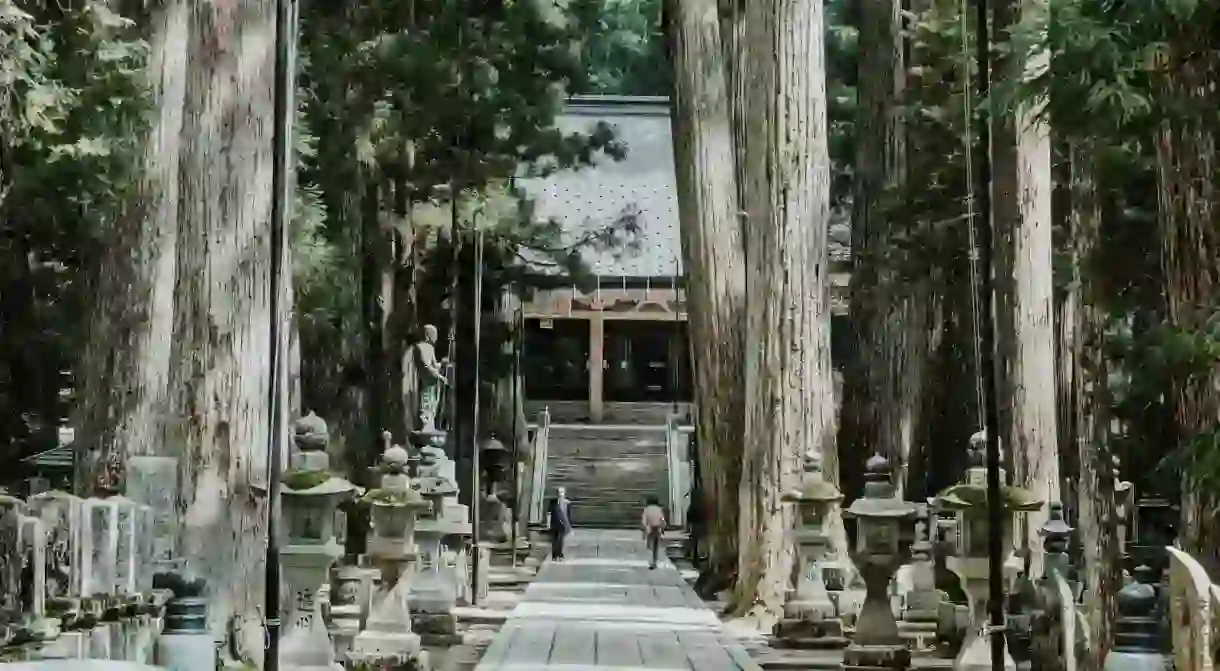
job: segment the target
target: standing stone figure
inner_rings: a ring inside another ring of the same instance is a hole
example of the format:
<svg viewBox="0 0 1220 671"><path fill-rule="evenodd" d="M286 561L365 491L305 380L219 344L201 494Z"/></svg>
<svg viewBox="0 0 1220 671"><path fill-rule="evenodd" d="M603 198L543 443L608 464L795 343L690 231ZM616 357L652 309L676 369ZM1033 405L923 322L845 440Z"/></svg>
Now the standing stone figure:
<svg viewBox="0 0 1220 671"><path fill-rule="evenodd" d="M441 385L447 385L447 381L436 358L434 346L437 339L437 328L429 323L423 327L423 339L414 345L419 394L418 420L421 431L435 431L435 424L440 398Z"/></svg>

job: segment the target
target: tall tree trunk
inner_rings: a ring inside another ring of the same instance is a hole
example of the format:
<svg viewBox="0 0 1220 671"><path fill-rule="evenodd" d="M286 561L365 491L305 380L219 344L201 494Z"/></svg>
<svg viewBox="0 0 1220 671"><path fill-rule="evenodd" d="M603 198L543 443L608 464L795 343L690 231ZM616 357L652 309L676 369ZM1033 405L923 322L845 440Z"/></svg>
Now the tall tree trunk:
<svg viewBox="0 0 1220 671"><path fill-rule="evenodd" d="M1156 146L1165 290L1170 321L1178 329L1192 334L1204 329L1220 307L1220 237L1216 233L1217 199L1216 124L1206 111L1214 110L1220 98L1214 86L1220 74L1220 59L1209 46L1207 30L1186 28L1171 43L1171 54L1161 70L1164 99L1179 107L1164 121ZM1213 364L1182 376L1170 388L1178 441L1184 446L1196 441L1214 444L1220 413L1220 366ZM1213 576L1220 574L1220 525L1215 514L1217 497L1204 489L1187 468L1184 472L1181 541L1183 549L1195 555ZM1209 20L1196 25L1213 25Z"/></svg>
<svg viewBox="0 0 1220 671"><path fill-rule="evenodd" d="M1074 262L1071 266L1072 277L1060 277L1057 269L1055 278L1056 288L1055 321L1056 337L1055 353L1056 361L1056 427L1060 452L1060 498L1069 519L1076 519L1080 472L1075 446L1077 442L1076 416L1077 388L1075 371L1080 357L1081 338L1077 331L1082 299L1080 284L1074 280L1076 269ZM1060 136L1054 144L1055 155L1058 159L1053 170L1056 196L1053 202L1053 217L1061 238L1056 244L1061 250L1071 244L1073 205L1073 178L1071 172L1071 147L1069 141Z"/></svg>
<svg viewBox="0 0 1220 671"><path fill-rule="evenodd" d="M1039 111L1022 105L1015 114L1000 117L993 143L996 261L997 378L1000 402L1000 437L1016 483L1033 491L1045 500L1058 498L1059 484L1055 395L1046 391L1055 384L1055 336L1053 320L1053 245L1051 203L1053 188L1051 169L1049 127L1037 118ZM996 7L996 25L1016 31L1019 21L1044 26L1047 12L1045 0L1007 0ZM1041 575L1042 549L1037 530L1045 520L1044 510L1023 517L1025 531L1023 545L1031 549L1031 573ZM1046 69L1046 60L1025 62L1010 49L1009 56L998 60L998 67L1008 82Z"/></svg>
<svg viewBox="0 0 1220 671"><path fill-rule="evenodd" d="M384 290L389 296L386 302L385 330L388 385L387 411L389 428L404 441L408 432L417 429L414 413L416 393L415 370L412 348L413 334L421 328L417 324L415 278L415 246L416 234L411 217L411 190L406 178L399 178L394 185L394 209L397 219L396 230L392 231L393 253L387 279L388 285Z"/></svg>
<svg viewBox="0 0 1220 671"><path fill-rule="evenodd" d="M184 543L188 563L207 579L212 594L210 615L213 634L220 634L231 619L237 635L234 647L245 660L259 665L263 655L262 604L268 479L278 475L265 472L268 435L267 397L269 385L281 383L270 372L270 343L265 334L271 319L268 283L273 127L267 123L273 109L274 3L263 1L239 3L199 3L192 6L191 32L185 43L192 74L187 80L179 215L178 280L175 296L175 330L170 384L177 397L167 444L174 446L183 462L182 505L185 520Z"/></svg>
<svg viewBox="0 0 1220 671"><path fill-rule="evenodd" d="M520 298L511 288L502 292L497 311L498 328L493 328L490 332L503 334L499 359L502 363L498 367L503 371L496 377L493 397L489 399L492 431L501 438L507 449L516 451L516 461L509 461L511 470L507 475L506 488L516 485L515 489L501 489L513 492L513 509L516 513L517 539L528 539L528 508L533 492L533 482L530 472L521 473L520 465L529 464L533 447L529 440L527 422L524 410L524 382L520 368L514 363L520 339L523 335L517 317L521 303Z"/></svg>
<svg viewBox="0 0 1220 671"><path fill-rule="evenodd" d="M906 282L900 243L908 226L898 205L905 173L905 136L901 114L906 81L900 1L884 0L859 5L860 44L857 130L852 227L851 317L856 352L847 371L844 423L841 434L842 458L852 473L861 472L868 457L879 452L891 460L899 493L907 486L907 468L922 400L921 383L928 352L927 278Z"/></svg>
<svg viewBox="0 0 1220 671"><path fill-rule="evenodd" d="M735 592L737 614L768 631L780 616L792 573L793 551L790 534L794 520L792 507L781 502L781 493L797 473L801 450L821 450L829 473L837 474L833 386L829 343L830 301L828 280L830 196L822 4L820 0L755 0L747 5L742 71L749 73L745 138L747 286L754 294L747 307L747 341L752 351L746 358L745 442L740 494L739 577ZM832 554L846 550L841 527L832 538Z"/></svg>
<svg viewBox="0 0 1220 671"><path fill-rule="evenodd" d="M1113 642L1112 628L1116 615L1116 595L1122 585L1121 562L1115 505L1115 472L1107 450L1108 409L1107 370L1104 349L1105 319L1102 284L1093 262L1099 243L1101 216L1092 152L1077 147L1072 155L1073 200L1070 218L1070 247L1073 259L1073 284L1079 286L1081 300L1074 313L1076 321L1074 332L1080 343L1072 370L1074 394L1075 456L1079 466L1077 527L1080 531L1084 558L1085 601L1089 617L1092 644L1083 664L1087 671L1100 671L1105 657Z"/></svg>
<svg viewBox="0 0 1220 671"><path fill-rule="evenodd" d="M190 18L186 3L169 0L153 8L149 71L157 114L145 143L145 173L134 209L106 232L97 266L91 269L91 312L86 322L90 329L79 377L82 404L77 444L90 446L78 462L77 491L91 493L97 488L122 491L126 461L129 456L163 453L162 420L168 414L171 343L173 339L180 140L187 75L186 54L181 45L186 42Z"/></svg>
<svg viewBox="0 0 1220 671"><path fill-rule="evenodd" d="M667 8L675 81L672 113L678 188L681 238L688 281L690 343L692 359L701 363L693 368L697 419L697 443L700 453L700 513L708 561L706 571L710 584L730 578L737 564L738 504L744 424L744 384L742 379L745 326L745 257L737 194L733 132L724 55L716 0L671 0Z"/></svg>

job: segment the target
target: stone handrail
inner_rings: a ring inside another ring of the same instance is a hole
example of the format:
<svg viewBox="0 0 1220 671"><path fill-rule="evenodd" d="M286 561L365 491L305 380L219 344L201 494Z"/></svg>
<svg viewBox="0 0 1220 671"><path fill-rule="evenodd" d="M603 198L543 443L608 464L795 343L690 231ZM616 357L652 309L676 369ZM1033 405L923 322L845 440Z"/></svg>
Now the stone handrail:
<svg viewBox="0 0 1220 671"><path fill-rule="evenodd" d="M1166 547L1169 558L1169 603L1172 632L1173 658L1175 671L1214 671L1214 662L1212 657L1213 615L1212 608L1214 587L1202 566L1188 554L1174 547Z"/></svg>
<svg viewBox="0 0 1220 671"><path fill-rule="evenodd" d="M1050 570L1051 577L1055 591L1058 596L1058 603L1060 611L1061 642L1063 653L1064 671L1076 671L1077 656L1075 652L1078 647L1077 628L1079 622L1087 627L1087 622L1080 619L1072 587L1058 570Z"/></svg>
<svg viewBox="0 0 1220 671"><path fill-rule="evenodd" d="M690 435L694 430L692 426L680 424L681 415L671 414L667 417L665 439L667 464L668 498L668 520L671 527L685 527L687 521L686 516L692 482L692 470L689 458Z"/></svg>
<svg viewBox="0 0 1220 671"><path fill-rule="evenodd" d="M529 473L532 483L529 520L530 524L544 524L546 520L545 500L546 490L550 419L548 408L543 408L539 415L529 462Z"/></svg>

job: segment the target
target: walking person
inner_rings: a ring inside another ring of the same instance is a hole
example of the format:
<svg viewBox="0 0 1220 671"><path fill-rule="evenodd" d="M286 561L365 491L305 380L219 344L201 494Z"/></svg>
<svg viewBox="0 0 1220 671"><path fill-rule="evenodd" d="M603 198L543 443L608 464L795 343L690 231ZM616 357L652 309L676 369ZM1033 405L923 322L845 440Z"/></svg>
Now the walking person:
<svg viewBox="0 0 1220 671"><path fill-rule="evenodd" d="M641 518L644 537L647 543L650 554L649 569L655 569L657 565L662 536L664 530L666 526L666 520L664 512L655 496L649 496Z"/></svg>
<svg viewBox="0 0 1220 671"><path fill-rule="evenodd" d="M563 507L569 521L569 530L571 530L571 502L566 495L566 488L561 486L557 488L558 503Z"/></svg>
<svg viewBox="0 0 1220 671"><path fill-rule="evenodd" d="M561 498L551 498L549 505L549 531L551 543L551 556L553 561L563 561L564 557L563 546L566 535L571 532L571 525L569 513L571 504L565 504Z"/></svg>

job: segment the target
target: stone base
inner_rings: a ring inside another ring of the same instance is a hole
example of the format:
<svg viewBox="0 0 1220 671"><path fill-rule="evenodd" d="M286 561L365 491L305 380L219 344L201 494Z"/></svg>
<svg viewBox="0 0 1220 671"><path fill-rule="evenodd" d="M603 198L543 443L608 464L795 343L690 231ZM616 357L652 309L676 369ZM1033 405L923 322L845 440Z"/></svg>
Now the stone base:
<svg viewBox="0 0 1220 671"><path fill-rule="evenodd" d="M849 671L894 670L903 671L909 668L911 663L910 651L901 646L879 645L875 646L865 645L852 645L845 650L842 671Z"/></svg>
<svg viewBox="0 0 1220 671"><path fill-rule="evenodd" d="M456 634L457 628L457 617L451 613L441 614L423 614L417 613L412 617L413 631L418 634L426 634L449 635Z"/></svg>
<svg viewBox="0 0 1220 671"><path fill-rule="evenodd" d="M935 617L931 620L916 621L902 620L898 622L899 637L907 644L908 649L917 654L935 651L937 646L938 626Z"/></svg>
<svg viewBox="0 0 1220 671"><path fill-rule="evenodd" d="M502 543L496 543L491 545L490 550L494 555L499 557L510 556L514 554L511 539ZM515 553L518 559L524 559L530 556L532 550L528 540L519 537Z"/></svg>
<svg viewBox="0 0 1220 671"><path fill-rule="evenodd" d="M354 654L350 656L344 668L348 671L431 671L427 651L418 651L409 655L380 655Z"/></svg>
<svg viewBox="0 0 1220 671"><path fill-rule="evenodd" d="M786 640L828 639L829 643L837 640L845 641L843 645L839 646L829 645L816 647L846 647L846 640L843 636L842 623L837 619L829 618L820 620L796 619L783 619L775 626L774 635L779 638Z"/></svg>
<svg viewBox="0 0 1220 671"><path fill-rule="evenodd" d="M374 660L407 660L417 658L421 651L421 641L419 636L412 632L400 632L374 631L366 629L357 636L347 657L349 664L360 661L368 663ZM367 667L371 669L381 667Z"/></svg>
<svg viewBox="0 0 1220 671"><path fill-rule="evenodd" d="M954 667L956 671L992 671L990 640L985 636L977 634L967 642L955 660ZM1005 645L1004 654L1004 670L1009 671L1016 671L1016 664Z"/></svg>
<svg viewBox="0 0 1220 671"><path fill-rule="evenodd" d="M458 646L464 644L464 638L462 634L457 633L451 634L421 634L421 642L425 650L434 651Z"/></svg>

